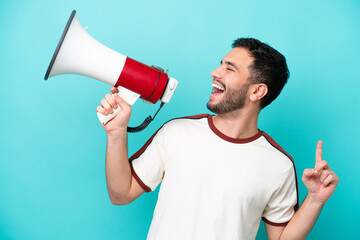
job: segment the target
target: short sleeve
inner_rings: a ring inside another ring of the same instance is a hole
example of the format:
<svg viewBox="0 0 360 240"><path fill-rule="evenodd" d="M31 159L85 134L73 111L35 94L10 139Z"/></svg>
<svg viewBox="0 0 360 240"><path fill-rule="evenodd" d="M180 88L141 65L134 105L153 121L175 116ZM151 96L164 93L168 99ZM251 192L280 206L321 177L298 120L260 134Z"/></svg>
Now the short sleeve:
<svg viewBox="0 0 360 240"><path fill-rule="evenodd" d="M147 192L154 191L162 180L164 175L164 156L165 154L163 140L164 142L164 128L162 127L148 140L142 148L131 157L129 159L131 166L132 174L142 188Z"/></svg>
<svg viewBox="0 0 360 240"><path fill-rule="evenodd" d="M285 226L289 222L296 210L298 205L297 179L296 178L295 168L291 167L286 173L283 181L279 188L272 195L270 200L265 208L263 212L262 218L264 222L276 226Z"/></svg>

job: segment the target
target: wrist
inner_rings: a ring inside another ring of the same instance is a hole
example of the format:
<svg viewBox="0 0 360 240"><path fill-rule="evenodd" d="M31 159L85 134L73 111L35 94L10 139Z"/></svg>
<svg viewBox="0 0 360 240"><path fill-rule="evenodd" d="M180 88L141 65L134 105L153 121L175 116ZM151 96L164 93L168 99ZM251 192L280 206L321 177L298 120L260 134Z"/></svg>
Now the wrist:
<svg viewBox="0 0 360 240"><path fill-rule="evenodd" d="M120 138L127 137L127 128L123 128L125 129L119 129L108 132L107 133L107 138L110 139L115 139Z"/></svg>
<svg viewBox="0 0 360 240"><path fill-rule="evenodd" d="M310 193L309 192L306 198L306 199L309 203L310 204L318 208L322 208L325 204L325 202L314 195Z"/></svg>

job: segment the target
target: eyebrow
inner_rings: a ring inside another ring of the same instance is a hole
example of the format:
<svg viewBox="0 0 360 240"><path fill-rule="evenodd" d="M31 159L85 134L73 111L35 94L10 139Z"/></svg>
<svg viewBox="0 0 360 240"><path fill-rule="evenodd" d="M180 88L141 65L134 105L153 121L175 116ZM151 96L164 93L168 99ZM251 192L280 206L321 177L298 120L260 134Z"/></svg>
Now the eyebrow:
<svg viewBox="0 0 360 240"><path fill-rule="evenodd" d="M229 65L233 67L238 71L240 70L238 68L234 63L227 61L224 62L226 65ZM223 63L222 59L220 63L221 65Z"/></svg>

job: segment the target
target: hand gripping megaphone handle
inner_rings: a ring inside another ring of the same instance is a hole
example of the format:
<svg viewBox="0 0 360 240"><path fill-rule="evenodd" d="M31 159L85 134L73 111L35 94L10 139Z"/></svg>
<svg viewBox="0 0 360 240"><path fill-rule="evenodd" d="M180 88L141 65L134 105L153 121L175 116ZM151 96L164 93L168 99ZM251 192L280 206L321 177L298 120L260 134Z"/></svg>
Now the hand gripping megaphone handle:
<svg viewBox="0 0 360 240"><path fill-rule="evenodd" d="M129 105L133 105L140 96L140 95L127 89L120 86L118 87L119 93L117 93L120 97L126 101ZM113 109L113 113L106 115L104 115L98 112L97 115L101 124L106 125L106 123L112 119L118 114L120 110L120 106L119 106L115 109Z"/></svg>

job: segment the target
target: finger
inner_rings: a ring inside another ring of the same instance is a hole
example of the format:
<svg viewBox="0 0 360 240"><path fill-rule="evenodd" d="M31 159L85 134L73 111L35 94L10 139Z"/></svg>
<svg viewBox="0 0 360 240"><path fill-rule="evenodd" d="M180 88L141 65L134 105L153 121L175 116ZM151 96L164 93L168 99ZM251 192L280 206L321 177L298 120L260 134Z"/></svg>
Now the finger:
<svg viewBox="0 0 360 240"><path fill-rule="evenodd" d="M112 87L110 90L113 94L120 92L119 91L116 87Z"/></svg>
<svg viewBox="0 0 360 240"><path fill-rule="evenodd" d="M327 186L331 184L333 184L337 185L339 181L339 179L337 175L335 174L330 174L330 175L326 177L327 178L323 181L322 185L326 187Z"/></svg>
<svg viewBox="0 0 360 240"><path fill-rule="evenodd" d="M109 103L108 103L106 99L102 99L101 102L102 107L106 110L107 113L113 113L113 110Z"/></svg>
<svg viewBox="0 0 360 240"><path fill-rule="evenodd" d="M107 115L108 113L103 107L99 106L97 106L96 111L104 115Z"/></svg>
<svg viewBox="0 0 360 240"><path fill-rule="evenodd" d="M316 154L316 162L320 162L322 159L322 151L323 141L319 140L321 141L318 141L317 145Z"/></svg>
<svg viewBox="0 0 360 240"><path fill-rule="evenodd" d="M115 100L113 96L114 95L108 94L107 95L106 93L105 98L109 104L112 108L116 109L118 105Z"/></svg>
<svg viewBox="0 0 360 240"><path fill-rule="evenodd" d="M328 164L325 160L323 160L321 161L316 163L315 168L315 174L317 174L321 172L321 171L326 169L330 169L329 165Z"/></svg>
<svg viewBox="0 0 360 240"><path fill-rule="evenodd" d="M303 174L302 178L303 182L307 182L311 180L311 179L314 175L314 169L305 169L303 173Z"/></svg>
<svg viewBox="0 0 360 240"><path fill-rule="evenodd" d="M329 170L326 170L322 171L322 172L320 176L320 180L319 178L320 182L323 182L329 175L334 174L333 171Z"/></svg>

